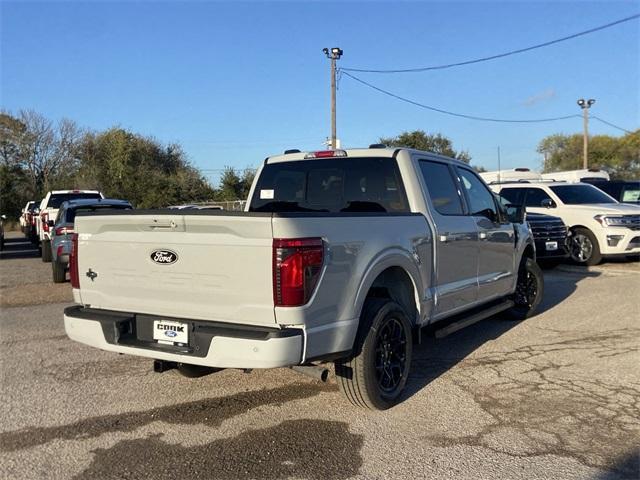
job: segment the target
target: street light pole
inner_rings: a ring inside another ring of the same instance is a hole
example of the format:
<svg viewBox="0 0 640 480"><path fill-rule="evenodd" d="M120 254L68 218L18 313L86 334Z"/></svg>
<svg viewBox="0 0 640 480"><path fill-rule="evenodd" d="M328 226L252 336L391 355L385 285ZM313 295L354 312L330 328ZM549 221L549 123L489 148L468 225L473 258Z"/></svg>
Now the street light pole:
<svg viewBox="0 0 640 480"><path fill-rule="evenodd" d="M331 145L331 149L336 149L337 147L336 111L336 61L342 56L343 52L340 48L334 47L330 49L324 47L323 51L330 60L331 70Z"/></svg>
<svg viewBox="0 0 640 480"><path fill-rule="evenodd" d="M588 112L591 106L595 103L595 99L591 99L587 100L583 99L579 99L577 103L583 111L583 169L587 170L588 166L588 123L589 119L588 116Z"/></svg>

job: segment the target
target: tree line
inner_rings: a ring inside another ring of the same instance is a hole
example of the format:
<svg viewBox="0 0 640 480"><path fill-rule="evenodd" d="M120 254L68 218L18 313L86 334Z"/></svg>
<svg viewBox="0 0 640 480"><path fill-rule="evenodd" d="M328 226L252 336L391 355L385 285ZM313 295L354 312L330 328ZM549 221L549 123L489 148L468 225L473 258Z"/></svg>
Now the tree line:
<svg viewBox="0 0 640 480"><path fill-rule="evenodd" d="M254 174L250 169L239 172L229 166L225 169L218 188L212 187L200 171L189 162L180 144L163 144L154 138L141 135L120 127L113 127L103 131L92 131L79 127L74 121L66 119L54 122L34 111L22 111L15 115L0 112L0 209L11 218L16 218L28 200L39 200L51 189L98 189L107 197L128 199L136 208L155 208L185 203L236 200L247 196Z"/></svg>
<svg viewBox="0 0 640 480"><path fill-rule="evenodd" d="M55 123L35 111L21 111L15 115L0 111L0 211L15 219L28 200L41 200L47 191L54 189L98 189L108 197L128 199L136 208L156 208L186 203L243 200L247 198L255 173L253 169L238 170L227 166L217 186L212 186L196 167L192 165L179 144L163 144L152 137L142 135L120 127L113 127L103 131L94 131L81 128L73 121L65 118ZM633 179L640 177L640 129L620 137L601 135L589 137L589 165L610 171L612 178ZM545 157L543 171L548 172L577 169L582 166L582 135L553 134L544 138L536 149ZM472 159L467 151L456 149L449 138L441 134L417 130L403 132L396 136L379 138L379 142L389 146L405 147L428 151L454 158L470 164ZM478 171L486 171L482 166L473 166Z"/></svg>
<svg viewBox="0 0 640 480"><path fill-rule="evenodd" d="M629 180L636 180L640 178L640 128L619 137L604 135L589 136L588 147L588 164L590 168L598 168L608 171L612 179ZM583 134L554 134L544 138L538 146L538 150L545 158L542 167L543 173L581 169L583 165Z"/></svg>

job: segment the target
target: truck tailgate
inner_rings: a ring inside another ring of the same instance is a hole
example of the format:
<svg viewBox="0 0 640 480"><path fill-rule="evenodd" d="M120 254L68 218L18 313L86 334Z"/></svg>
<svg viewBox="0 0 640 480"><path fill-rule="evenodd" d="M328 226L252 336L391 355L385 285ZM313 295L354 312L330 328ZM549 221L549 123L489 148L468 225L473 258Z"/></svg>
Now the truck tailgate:
<svg viewBox="0 0 640 480"><path fill-rule="evenodd" d="M79 234L78 245L78 261L82 303L97 308L174 317L258 325L275 325L271 272L272 268L272 233L271 216L210 214L137 213L82 216L76 217L76 230Z"/></svg>

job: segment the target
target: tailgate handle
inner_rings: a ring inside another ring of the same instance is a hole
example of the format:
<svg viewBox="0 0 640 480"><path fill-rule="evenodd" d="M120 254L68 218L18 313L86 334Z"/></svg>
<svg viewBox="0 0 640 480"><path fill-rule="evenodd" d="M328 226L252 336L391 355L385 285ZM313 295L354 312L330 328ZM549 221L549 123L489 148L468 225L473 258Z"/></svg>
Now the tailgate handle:
<svg viewBox="0 0 640 480"><path fill-rule="evenodd" d="M155 229L174 229L178 226L177 225L172 219L169 223L160 223L156 220L155 219L153 224L149 225L150 228Z"/></svg>

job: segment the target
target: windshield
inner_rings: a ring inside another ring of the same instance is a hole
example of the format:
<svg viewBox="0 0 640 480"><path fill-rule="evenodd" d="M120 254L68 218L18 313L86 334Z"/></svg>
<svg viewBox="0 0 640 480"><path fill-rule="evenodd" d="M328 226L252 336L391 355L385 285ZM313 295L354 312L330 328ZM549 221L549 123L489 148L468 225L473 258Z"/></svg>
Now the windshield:
<svg viewBox="0 0 640 480"><path fill-rule="evenodd" d="M575 185L559 185L550 187L553 192L557 195L564 204L571 205L594 204L614 204L618 202L594 186L585 184L579 185L573 184Z"/></svg>
<svg viewBox="0 0 640 480"><path fill-rule="evenodd" d="M257 183L250 206L250 211L264 212L408 212L408 205L395 159L389 158L332 158L326 159L271 163L264 166Z"/></svg>
<svg viewBox="0 0 640 480"><path fill-rule="evenodd" d="M80 199L102 199L101 195L98 193L85 193L75 192L77 193L52 194L49 199L48 203L45 208L49 208L58 209L64 201Z"/></svg>

